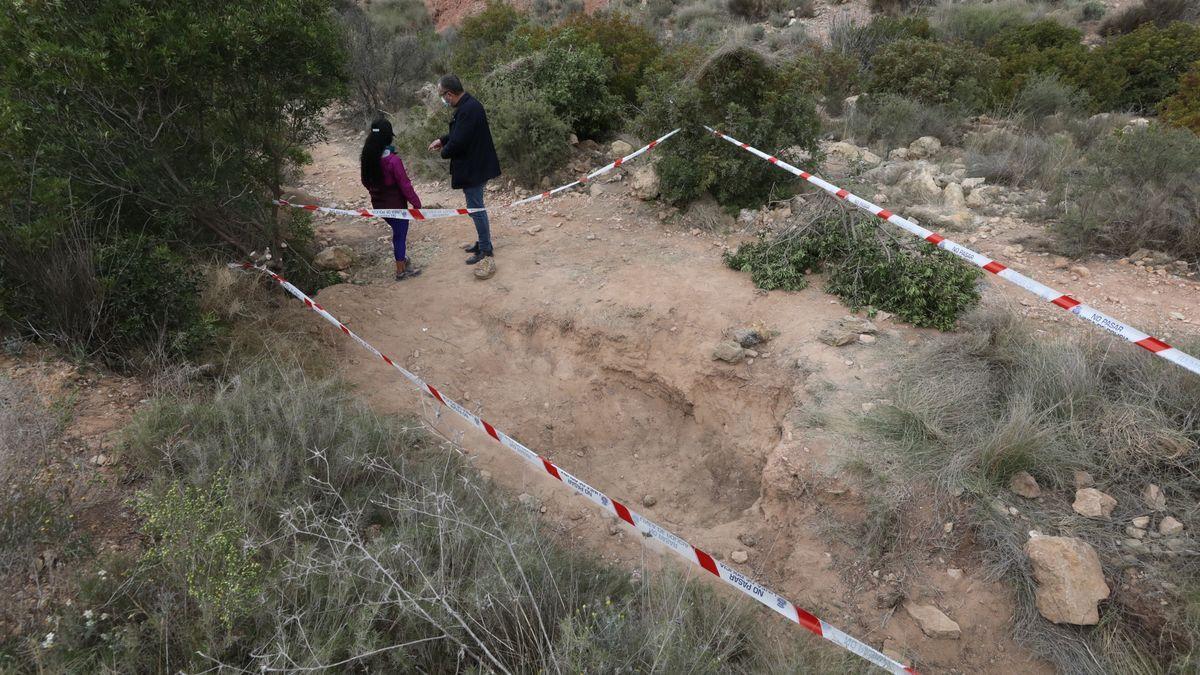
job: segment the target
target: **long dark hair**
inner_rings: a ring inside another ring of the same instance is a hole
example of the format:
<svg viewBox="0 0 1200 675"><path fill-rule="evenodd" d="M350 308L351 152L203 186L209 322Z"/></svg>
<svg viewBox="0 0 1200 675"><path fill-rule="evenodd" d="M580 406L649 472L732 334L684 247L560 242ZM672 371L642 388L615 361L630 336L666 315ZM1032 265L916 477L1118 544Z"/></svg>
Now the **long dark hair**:
<svg viewBox="0 0 1200 675"><path fill-rule="evenodd" d="M362 182L366 185L381 185L385 182L380 161L385 149L392 143L394 136L392 125L388 120L381 118L374 121L364 142L360 158L360 174Z"/></svg>

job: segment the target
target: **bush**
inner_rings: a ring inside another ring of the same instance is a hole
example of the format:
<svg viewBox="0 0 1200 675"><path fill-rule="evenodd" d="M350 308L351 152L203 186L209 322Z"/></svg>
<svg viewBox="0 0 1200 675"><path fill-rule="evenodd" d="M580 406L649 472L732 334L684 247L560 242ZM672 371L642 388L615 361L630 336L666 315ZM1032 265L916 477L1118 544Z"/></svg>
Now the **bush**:
<svg viewBox="0 0 1200 675"><path fill-rule="evenodd" d="M571 129L563 118L549 103L551 99L539 90L498 86L487 90L480 94L486 102L490 124L498 156L505 173L527 186L537 185L543 176L550 175L569 158L571 149L568 140Z"/></svg>
<svg viewBox="0 0 1200 675"><path fill-rule="evenodd" d="M1200 137L1186 130L1152 126L1148 128L1111 135L1093 144L1085 154L1086 166L1081 174L1073 177L1062 190L1062 221L1057 231L1074 250L1127 254L1142 247L1165 251L1188 260L1200 260L1200 230L1194 224L1200 220L1200 165L1195 161L1200 155Z"/></svg>
<svg viewBox="0 0 1200 675"><path fill-rule="evenodd" d="M1090 0L1082 5L1079 10L1080 21L1086 22L1097 21L1104 17L1107 10L1106 5L1098 0Z"/></svg>
<svg viewBox="0 0 1200 675"><path fill-rule="evenodd" d="M1200 18L1200 6L1189 0L1143 0L1142 4L1130 6L1118 14L1112 15L1104 21L1099 30L1102 35L1121 35L1130 33L1146 24L1152 24L1162 29L1176 21L1194 21Z"/></svg>
<svg viewBox="0 0 1200 675"><path fill-rule="evenodd" d="M976 305L979 299L979 271L950 254L924 243L881 229L889 226L869 217L831 205L817 206L801 216L801 222L774 236L741 246L725 258L728 267L749 273L756 286L768 290L799 290L807 286L806 274L823 270L828 277L827 291L836 295L855 310L864 307L891 312L917 326L951 330L960 315Z"/></svg>
<svg viewBox="0 0 1200 675"><path fill-rule="evenodd" d="M731 15L752 21L763 21L773 12L783 10L786 0L726 0L726 7Z"/></svg>
<svg viewBox="0 0 1200 675"><path fill-rule="evenodd" d="M119 0L86 0L75 3L28 3L0 16L0 91L6 92L0 133L0 255L0 288L18 290L2 299L5 314L22 329L120 360L119 350L184 336L197 319L185 305L167 306L181 300L175 280L131 261L114 261L107 253L137 240L163 245L162 259L181 266L186 254L219 244L243 255L269 247L286 265L295 252L281 248L291 235L268 206L296 165L307 160L303 148L323 136L323 111L342 94L343 55L339 25L324 0L283 0L265 5L247 0L219 3L130 3ZM71 120L72 133L46 135L50 119ZM133 334L156 326L177 331L179 335ZM143 295L128 301L121 297L128 287ZM122 279L122 265L138 278ZM68 44L89 46L85 49L63 49ZM152 293L160 282L166 292Z"/></svg>
<svg viewBox="0 0 1200 675"><path fill-rule="evenodd" d="M1028 23L1038 18L1040 12L1039 8L1021 0L1002 0L997 2L977 3L948 3L940 5L931 15L930 22L938 36L944 40L965 42L981 48L994 36L1005 30Z"/></svg>
<svg viewBox="0 0 1200 675"><path fill-rule="evenodd" d="M463 79L477 79L497 66L508 62L520 54L514 38L519 34L519 30L527 26L527 18L506 2L489 0L487 7L482 12L464 19L451 43L451 67Z"/></svg>
<svg viewBox="0 0 1200 675"><path fill-rule="evenodd" d="M966 162L969 175L983 177L990 182L1006 184L1018 187L1036 186L1046 190L1053 190L1068 172L1075 167L1080 154L1069 134L1059 133L1047 138L1039 135L996 130L968 135L966 143Z"/></svg>
<svg viewBox="0 0 1200 675"><path fill-rule="evenodd" d="M861 144L872 144L882 148L885 152L891 148L902 147L923 136L934 136L947 145L958 143L962 137L962 120L960 116L946 107L930 105L895 95L885 94L881 95L865 95L859 98L854 109L846 121L846 134Z"/></svg>
<svg viewBox="0 0 1200 675"><path fill-rule="evenodd" d="M1106 84L1095 82L1096 61L1081 42L1082 32L1050 20L1042 20L1011 26L999 32L986 43L985 52L1001 61L998 82L998 93L1001 100L1008 100L1024 88L1031 77L1053 75L1068 83L1087 83L1094 88L1101 86L1116 86L1115 80Z"/></svg>
<svg viewBox="0 0 1200 675"><path fill-rule="evenodd" d="M1015 97L1013 104L1014 111L1025 118L1026 122L1036 127L1047 117L1056 115L1066 117L1072 117L1084 114L1088 109L1090 101L1087 95L1076 88L1062 81L1054 73L1045 75L1035 75L1026 80L1024 85Z"/></svg>
<svg viewBox="0 0 1200 675"><path fill-rule="evenodd" d="M1200 27L1180 22L1176 22L1163 29L1148 24L1128 34L1113 39L1097 51L1098 58L1124 71L1126 76L1119 89L1105 92L1092 91L1093 96L1106 102L1110 109L1148 112L1156 110L1160 103L1174 94L1178 90L1180 78L1200 57Z"/></svg>
<svg viewBox="0 0 1200 675"><path fill-rule="evenodd" d="M370 14L353 6L340 16L344 27L348 72L358 113L367 118L412 105L421 83L430 81L441 65L443 43L429 27L422 33L418 28L421 22L402 13L402 2L383 5L373 5ZM376 12L382 13L384 19L376 19ZM403 23L411 20L416 26Z"/></svg>
<svg viewBox="0 0 1200 675"><path fill-rule="evenodd" d="M925 18L910 16L902 17L876 16L869 23L860 25L848 20L835 18L830 27L830 44L833 51L856 59L861 67L865 68L878 51L886 45L901 39L909 38L932 39L930 26Z"/></svg>
<svg viewBox="0 0 1200 675"><path fill-rule="evenodd" d="M733 208L757 206L794 190L794 180L772 165L728 145L697 126L703 122L763 149L779 149L794 146L814 151L818 122L810 91L813 84L798 73L777 67L756 51L741 46L715 53L692 77L681 81L666 71L657 73L642 89L639 127L644 136L655 135L665 128L679 127L683 130L664 145L656 167L665 199L678 203L689 202L710 191L722 205Z"/></svg>
<svg viewBox="0 0 1200 675"><path fill-rule="evenodd" d="M939 0L871 0L870 4L870 8L872 12L894 15L912 11L936 5Z"/></svg>
<svg viewBox="0 0 1200 675"><path fill-rule="evenodd" d="M662 50L654 34L642 26L633 22L630 17L620 14L578 14L567 19L559 28L560 32L571 35L566 44L592 44L612 62L612 74L607 88L622 99L626 104L636 103L638 87L644 79L648 68L661 57Z"/></svg>
<svg viewBox="0 0 1200 675"><path fill-rule="evenodd" d="M575 132L581 138L596 138L618 127L620 122L620 99L607 89L612 73L612 62L606 58L599 48L590 44L572 44L568 34L553 38L544 49L494 71L487 79L489 89L522 89L532 92L536 91Z"/></svg>
<svg viewBox="0 0 1200 675"><path fill-rule="evenodd" d="M660 668L669 672L772 672L800 668L838 673L852 667L855 657L818 646L818 641L772 639L754 606L672 574L644 571L636 582L627 570L558 544L535 515L480 477L454 449L417 430L413 421L390 421L372 413L339 383L311 378L267 359L208 390L158 399L141 414L128 440L127 457L146 474L141 511L150 517L143 531L155 541L142 563L108 555L80 580L79 596L51 608L59 618L54 649L29 648L18 653L16 669L56 672L130 672L195 671L221 664L222 670L359 670L375 672L503 671L508 672L609 672L618 663L639 671ZM226 625L220 607L231 609Z"/></svg>
<svg viewBox="0 0 1200 675"><path fill-rule="evenodd" d="M999 65L997 60L965 45L953 45L917 39L903 39L891 43L880 49L872 59L868 92L899 95L930 105L950 105L967 112L978 111L990 104L995 75Z"/></svg>
<svg viewBox="0 0 1200 675"><path fill-rule="evenodd" d="M1031 528L1052 535L1081 537L1095 549L1106 571L1132 565L1130 550L1121 544L1130 518L1146 513L1141 496L1149 482L1162 488L1190 526L1200 494L1194 475L1200 467L1200 378L1125 343L1092 333L1083 338L1050 337L1010 311L996 305L965 316L960 332L938 337L899 365L896 383L886 395L892 401L865 421L879 441L868 444L858 465L867 477L866 492L890 497L880 510L914 521L931 512L956 521L955 531L967 530L964 540L981 547L986 572L1014 583L1018 605L1016 638L1063 672L1187 672L1194 669L1200 626L1194 620L1194 601L1154 603L1119 576L1113 597L1100 606L1100 625L1090 630L1052 624L1038 617L1034 596L1035 584L1022 549ZM1187 558L1150 553L1136 556L1139 576L1171 579L1183 589L1200 588L1200 567ZM1083 519L1071 510L1075 471L1087 471L1099 488L1119 503L1110 520ZM1033 474L1044 492L1041 500L1020 500L1021 519L996 515L996 509L1013 503L1007 483L1018 470ZM888 539L872 547L910 555L915 543L897 526ZM942 529L917 524L906 530L923 537L942 536ZM1154 627L1175 626L1167 635Z"/></svg>
<svg viewBox="0 0 1200 675"><path fill-rule="evenodd" d="M1178 90L1174 95L1164 101L1161 109L1163 122L1176 126L1189 129L1200 135L1200 61L1197 61L1187 73L1181 78Z"/></svg>

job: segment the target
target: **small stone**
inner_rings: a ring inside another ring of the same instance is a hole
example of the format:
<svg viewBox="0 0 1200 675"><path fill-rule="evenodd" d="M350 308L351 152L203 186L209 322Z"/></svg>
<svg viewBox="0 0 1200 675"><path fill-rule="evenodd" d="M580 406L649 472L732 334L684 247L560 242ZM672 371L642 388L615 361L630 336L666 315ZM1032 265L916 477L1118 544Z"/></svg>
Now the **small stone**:
<svg viewBox="0 0 1200 675"><path fill-rule="evenodd" d="M518 502L523 506L532 510L533 509L537 508L537 498L532 495L525 493L523 493L518 496Z"/></svg>
<svg viewBox="0 0 1200 675"><path fill-rule="evenodd" d="M1075 275L1082 279L1090 278L1091 274L1090 270L1087 267L1079 265L1081 266L1073 266L1069 268L1070 273Z"/></svg>
<svg viewBox="0 0 1200 675"><path fill-rule="evenodd" d="M543 225L534 225L526 230L526 233L530 235L535 235L543 230Z"/></svg>
<svg viewBox="0 0 1200 675"><path fill-rule="evenodd" d="M1145 538L1146 534L1146 530L1139 528L1131 526L1127 526L1125 529L1126 534L1133 538L1141 540Z"/></svg>
<svg viewBox="0 0 1200 675"><path fill-rule="evenodd" d="M1143 493L1143 498L1146 505L1153 511L1161 511L1166 509L1166 497L1160 487L1154 484L1148 484Z"/></svg>
<svg viewBox="0 0 1200 675"><path fill-rule="evenodd" d="M757 543L757 539L752 534L748 533L742 533L738 535L738 540L746 546L751 548L755 547Z"/></svg>
<svg viewBox="0 0 1200 675"><path fill-rule="evenodd" d="M746 352L736 342L728 341L723 341L717 345L713 353L713 359L733 364L739 363L746 357Z"/></svg>
<svg viewBox="0 0 1200 675"><path fill-rule="evenodd" d="M1142 529L1147 529L1151 520L1150 516L1140 516L1132 519L1131 521L1134 527Z"/></svg>
<svg viewBox="0 0 1200 675"><path fill-rule="evenodd" d="M734 330L732 334L733 340L743 347L748 348L758 345L765 341L764 337L756 330L751 328L740 328Z"/></svg>
<svg viewBox="0 0 1200 675"><path fill-rule="evenodd" d="M492 479L492 473L486 470L481 470L479 473L480 479L485 482L490 482Z"/></svg>
<svg viewBox="0 0 1200 675"><path fill-rule="evenodd" d="M949 534L953 532L954 526L953 522L946 522L943 526L943 530L945 534Z"/></svg>
<svg viewBox="0 0 1200 675"><path fill-rule="evenodd" d="M1182 313L1178 312L1171 312L1170 315L1172 319L1179 321L1185 321L1186 317Z"/></svg>
<svg viewBox="0 0 1200 675"><path fill-rule="evenodd" d="M1080 470L1076 470L1074 473L1074 484L1077 489L1092 487L1094 484L1094 479L1089 472Z"/></svg>
<svg viewBox="0 0 1200 675"><path fill-rule="evenodd" d="M956 568L948 568L947 571L947 575L952 579L958 580L963 578L963 570Z"/></svg>
<svg viewBox="0 0 1200 675"><path fill-rule="evenodd" d="M629 154L633 151L632 145L627 142L620 140L612 142L610 146L610 153L613 158L623 157Z"/></svg>
<svg viewBox="0 0 1200 675"><path fill-rule="evenodd" d="M731 554L731 560L736 564L743 564L748 562L749 557L747 552L743 550L734 550Z"/></svg>
<svg viewBox="0 0 1200 675"><path fill-rule="evenodd" d="M861 334L857 336L857 339L860 344L869 345L876 343L877 339L874 335L866 334Z"/></svg>
<svg viewBox="0 0 1200 675"><path fill-rule="evenodd" d="M818 340L823 343L832 346L844 346L855 342L858 338L858 334L850 331L831 328L826 328L818 336Z"/></svg>
<svg viewBox="0 0 1200 675"><path fill-rule="evenodd" d="M1169 536L1177 534L1184 530L1184 525L1172 516L1166 516L1160 521L1158 530L1162 535Z"/></svg>
<svg viewBox="0 0 1200 675"><path fill-rule="evenodd" d="M1036 480L1032 475L1025 471L1020 471L1012 476L1009 487L1011 491L1020 496L1029 499L1034 499L1041 496L1041 490Z"/></svg>
<svg viewBox="0 0 1200 675"><path fill-rule="evenodd" d="M1166 548L1175 552L1181 552L1185 550L1187 545L1186 539L1175 537L1163 541Z"/></svg>
<svg viewBox="0 0 1200 675"><path fill-rule="evenodd" d="M746 356L752 359L758 357L760 353L755 350L751 349L747 349L745 352Z"/></svg>
<svg viewBox="0 0 1200 675"><path fill-rule="evenodd" d="M1075 512L1087 518L1100 519L1108 519L1117 503L1116 499L1094 488L1083 488L1076 491L1075 500L1072 507Z"/></svg>
<svg viewBox="0 0 1200 675"><path fill-rule="evenodd" d="M642 504L647 507L654 507L657 503L657 498L653 495L648 494L643 496L642 500Z"/></svg>
<svg viewBox="0 0 1200 675"><path fill-rule="evenodd" d="M914 619L924 634L931 638L959 639L961 635L960 626L935 606L927 604L917 604L908 600L904 604L904 609Z"/></svg>
<svg viewBox="0 0 1200 675"><path fill-rule="evenodd" d="M1008 508L1003 501L998 496L990 502L990 507L994 513L1000 516L1008 516Z"/></svg>
<svg viewBox="0 0 1200 675"><path fill-rule="evenodd" d="M585 239L588 241L593 241L596 239L596 235L590 233L586 235Z"/></svg>

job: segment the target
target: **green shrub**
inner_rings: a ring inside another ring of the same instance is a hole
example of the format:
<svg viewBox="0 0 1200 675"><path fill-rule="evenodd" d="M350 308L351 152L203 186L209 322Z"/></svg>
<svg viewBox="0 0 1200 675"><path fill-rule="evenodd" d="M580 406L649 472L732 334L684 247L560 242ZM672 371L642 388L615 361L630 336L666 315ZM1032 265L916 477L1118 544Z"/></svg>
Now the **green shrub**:
<svg viewBox="0 0 1200 675"><path fill-rule="evenodd" d="M1042 20L1012 26L1001 31L988 41L984 51L1000 60L1000 69L997 81L997 94L1002 101L1010 100L1026 87L1030 80L1039 76L1055 76L1063 84L1102 93L1102 99L1106 99L1123 85L1124 73L1105 59L1087 48L1081 41L1082 32L1050 20Z"/></svg>
<svg viewBox="0 0 1200 675"><path fill-rule="evenodd" d="M136 509L142 520L142 531L155 542L144 554L143 563L161 569L154 574L165 574L185 581L187 594L205 612L212 612L219 622L228 628L233 622L253 609L261 594L264 571L254 559L254 551L246 546L247 529L227 500L228 477L219 471L210 484L199 486L174 485L157 495L145 492L138 494Z"/></svg>
<svg viewBox="0 0 1200 675"><path fill-rule="evenodd" d="M1149 606L1117 599L1100 605L1100 628L1084 631L1038 619L1034 580L1022 550L1031 529L1082 538L1096 551L1105 570L1131 565L1130 548L1122 544L1130 518L1145 513L1142 497L1148 483L1159 486L1188 518L1196 518L1200 490L1193 476L1200 467L1200 377L1101 332L1048 335L999 304L965 316L959 332L936 337L898 365L895 384L885 394L892 403L878 408L865 423L876 434L857 463L872 479L863 486L865 493L885 496L880 510L912 525L891 528L883 540L866 546L908 556L918 540L932 531L923 513L955 513L956 527L971 533L962 539L980 547L985 570L1013 584L1018 625L1030 621L1041 625L1015 637L1062 672L1188 672L1194 669L1200 630L1192 600ZM1070 509L1078 471L1084 471L1118 503L1111 520L1084 519ZM1181 588L1197 588L1200 568L1171 555L1136 554L1139 574L1173 579ZM1035 476L1044 494L1066 497L1034 501L1015 498L1007 488L1014 473L1024 470ZM1019 505L1020 519L996 514L1000 506ZM1147 628L1151 625L1178 627L1169 639Z"/></svg>
<svg viewBox="0 0 1200 675"><path fill-rule="evenodd" d="M955 144L962 139L963 121L960 115L945 106L931 105L892 94L869 94L859 98L854 109L846 121L846 133L860 144L872 144L886 151L892 148L906 146L921 136L934 136L946 144Z"/></svg>
<svg viewBox="0 0 1200 675"><path fill-rule="evenodd" d="M987 132L968 135L965 143L967 169L970 175L986 178L991 182L1021 187L1033 185L1048 190L1053 190L1067 173L1075 167L1080 155L1072 137L1065 132L1046 137L1034 134L995 130Z"/></svg>
<svg viewBox="0 0 1200 675"><path fill-rule="evenodd" d="M568 140L571 129L566 120L551 106L549 96L537 89L515 88L497 86L480 93L488 108L489 121L498 156L505 174L528 186L538 185L542 177L550 175L569 158L571 149Z"/></svg>
<svg viewBox="0 0 1200 675"><path fill-rule="evenodd" d="M1163 28L1176 21L1194 21L1200 18L1200 6L1189 0L1144 0L1141 4L1131 6L1105 20L1098 31L1104 35L1118 35L1130 33L1147 23Z"/></svg>
<svg viewBox="0 0 1200 675"><path fill-rule="evenodd" d="M589 43L596 46L613 65L608 89L630 104L636 102L638 88L652 64L661 57L662 51L655 35L626 15L616 14L577 14L567 19L557 30L572 35L567 44Z"/></svg>
<svg viewBox="0 0 1200 675"><path fill-rule="evenodd" d="M1080 21L1087 22L1097 21L1105 16L1107 9L1106 5L1098 0L1089 0L1080 6L1079 13Z"/></svg>
<svg viewBox="0 0 1200 675"><path fill-rule="evenodd" d="M810 639L776 639L753 604L667 572L640 570L638 576L559 543L535 514L481 477L456 450L426 434L411 420L390 420L373 413L341 383L311 378L270 358L209 388L157 400L140 414L126 446L127 458L144 473L144 533L153 539L145 564L106 554L79 582L79 592L70 604L54 604L56 646L38 649L44 628L16 653L18 672L194 672L215 666L236 671L505 672L611 672L621 664L635 671L698 672L842 672L859 666L851 656Z"/></svg>
<svg viewBox="0 0 1200 675"><path fill-rule="evenodd" d="M752 21L763 21L773 12L779 11L785 7L785 0L726 0L726 7L731 15Z"/></svg>
<svg viewBox="0 0 1200 675"><path fill-rule="evenodd" d="M938 0L871 0L870 4L870 8L872 12L894 15L912 11L936 5Z"/></svg>
<svg viewBox="0 0 1200 675"><path fill-rule="evenodd" d="M664 198L677 203L689 202L710 191L722 205L730 207L755 207L794 190L794 181L786 173L709 135L697 125L705 123L760 148L775 150L795 146L813 151L818 130L818 121L810 93L813 83L794 71L779 68L758 52L740 46L714 54L693 77L682 81L664 71L655 75L643 88L639 128L644 136L660 133L663 128L682 127L682 131L664 145L657 167Z"/></svg>
<svg viewBox="0 0 1200 675"><path fill-rule="evenodd" d="M1164 251L1188 260L1200 260L1200 230L1195 225L1200 219L1200 166L1195 159L1200 156L1200 137L1187 130L1152 125L1146 129L1114 134L1096 142L1085 153L1086 167L1064 186L1062 194L1062 217L1057 229L1065 242L1075 250L1127 254L1141 247Z"/></svg>
<svg viewBox="0 0 1200 675"><path fill-rule="evenodd" d="M484 11L464 19L451 44L451 66L455 73L465 80L474 80L487 73L497 66L508 62L518 55L515 38L521 28L527 26L527 18L510 5L502 1L490 1Z"/></svg>
<svg viewBox="0 0 1200 675"><path fill-rule="evenodd" d="M0 17L0 86L4 101L0 115L0 204L0 285L4 312L18 330L115 361L129 360L122 348L140 351L163 336L168 351L183 353L200 337L189 332L201 322L181 296L189 275L170 276L139 261L116 259L137 249L174 269L199 250L211 255L214 245L240 256L270 246L277 262L297 254L280 246L291 235L272 216L268 201L307 158L304 148L324 136L323 114L343 94L344 54L340 28L327 0L231 1L219 3L132 3L121 0L83 0L73 3L37 3L16 5ZM48 136L44 130L49 119L70 120L73 132ZM130 245L133 240L162 243L162 251L153 246Z"/></svg>
<svg viewBox="0 0 1200 675"><path fill-rule="evenodd" d="M823 270L827 275L827 291L836 295L853 309L870 308L887 311L917 326L951 330L962 314L976 305L979 299L979 271L952 255L927 244L881 229L889 226L869 217L832 206L818 207L803 216L803 223L774 236L741 246L725 258L728 267L749 273L756 286L769 290L800 290L807 285L806 274Z"/></svg>
<svg viewBox="0 0 1200 675"><path fill-rule="evenodd" d="M1161 110L1163 121L1174 126L1190 129L1200 135L1200 61L1197 61L1181 79L1178 90L1174 95L1164 101Z"/></svg>
<svg viewBox="0 0 1200 675"><path fill-rule="evenodd" d="M855 58L864 69L877 52L884 46L901 39L910 38L931 39L932 33L928 22L924 17L910 16L897 17L887 16L876 16L868 23L860 25L847 20L836 20L831 24L829 40L832 50L845 56Z"/></svg>
<svg viewBox="0 0 1200 675"><path fill-rule="evenodd" d="M1002 0L996 2L946 3L939 6L931 15L930 22L938 36L944 40L966 42L982 48L993 36L1007 29L1028 23L1038 18L1041 9L1022 0Z"/></svg>
<svg viewBox="0 0 1200 675"><path fill-rule="evenodd" d="M1126 76L1120 88L1110 92L1091 91L1093 96L1106 102L1110 109L1144 112L1154 111L1161 103L1177 91L1180 79L1192 64L1200 59L1200 27L1177 21L1164 29L1147 24L1126 35L1115 38L1097 50L1098 57L1115 67L1123 70Z"/></svg>
<svg viewBox="0 0 1200 675"><path fill-rule="evenodd" d="M1088 110L1090 103L1089 98L1084 92L1062 81L1055 74L1034 75L1027 79L1015 98L1013 104L1014 111L1034 126L1038 126L1044 118L1055 115L1069 117L1081 115Z"/></svg>
<svg viewBox="0 0 1200 675"><path fill-rule="evenodd" d="M969 46L949 44L909 38L892 42L880 49L871 60L871 75L868 92L900 95L929 105L950 105L965 111L979 111L990 103L994 81L999 65L998 61Z"/></svg>
<svg viewBox="0 0 1200 675"><path fill-rule="evenodd" d="M612 63L594 44L572 44L570 33L553 38L544 49L496 70L487 78L489 89L521 89L538 93L575 132L581 138L596 138L620 125L620 99L609 90L608 86L612 73Z"/></svg>

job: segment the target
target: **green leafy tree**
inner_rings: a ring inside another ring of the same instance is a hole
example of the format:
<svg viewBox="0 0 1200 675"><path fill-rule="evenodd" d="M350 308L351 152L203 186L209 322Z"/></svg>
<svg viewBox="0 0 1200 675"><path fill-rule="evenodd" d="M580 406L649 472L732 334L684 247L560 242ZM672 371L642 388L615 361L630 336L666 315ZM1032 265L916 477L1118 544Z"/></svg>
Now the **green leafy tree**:
<svg viewBox="0 0 1200 675"><path fill-rule="evenodd" d="M990 103L999 62L967 44L950 44L910 38L894 41L881 48L871 60L872 74L868 89L871 93L896 94L931 105L955 105L966 111L979 111Z"/></svg>
<svg viewBox="0 0 1200 675"><path fill-rule="evenodd" d="M1197 61L1181 79L1178 90L1173 96L1165 100L1162 107L1162 118L1169 124L1189 129L1200 135L1200 61Z"/></svg>
<svg viewBox="0 0 1200 675"><path fill-rule="evenodd" d="M176 250L219 243L248 252L270 246L279 256L292 235L289 218L275 217L265 205L281 188L293 167L306 159L303 147L322 136L321 113L342 92L342 54L339 32L329 0L234 0L218 3L178 3L161 0L8 2L0 15L0 245L0 285L6 289L2 309L9 318L43 335L106 352L124 341L94 330L96 326L126 324L106 318L116 286L106 292L99 251L131 237L148 251L160 245ZM81 307L72 325L44 325L47 303L73 303ZM44 262L42 275L14 277L32 259ZM295 239L288 251L302 255L305 242ZM154 339L154 326L143 325L143 333Z"/></svg>
<svg viewBox="0 0 1200 675"><path fill-rule="evenodd" d="M1124 71L1127 77L1119 88L1109 91L1091 91L1093 96L1107 101L1111 109L1147 112L1155 110L1162 101L1176 93L1182 76L1200 57L1200 27L1182 22L1175 22L1165 28L1159 28L1152 24L1147 24L1127 34L1114 39L1098 50L1098 57Z"/></svg>

